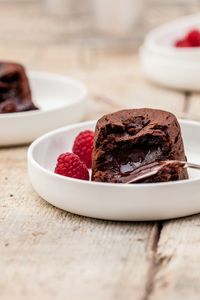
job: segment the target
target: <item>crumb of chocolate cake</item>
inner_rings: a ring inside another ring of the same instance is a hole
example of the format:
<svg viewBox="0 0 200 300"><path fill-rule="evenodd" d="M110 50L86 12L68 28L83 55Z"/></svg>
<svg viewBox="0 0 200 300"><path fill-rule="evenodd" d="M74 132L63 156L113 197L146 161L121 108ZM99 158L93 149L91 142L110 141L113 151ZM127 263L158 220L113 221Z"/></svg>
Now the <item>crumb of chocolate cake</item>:
<svg viewBox="0 0 200 300"><path fill-rule="evenodd" d="M124 177L128 175L139 167L155 161L176 160L186 160L180 126L175 116L168 112L160 110L144 108L145 109L136 109L124 110L102 117L97 123L95 133L95 137L93 154L92 177L93 181L111 182L122 183ZM187 169L182 169L176 172L171 176L162 175L151 177L151 182L167 181L184 179L188 178ZM149 182L149 179L145 181L143 182Z"/></svg>

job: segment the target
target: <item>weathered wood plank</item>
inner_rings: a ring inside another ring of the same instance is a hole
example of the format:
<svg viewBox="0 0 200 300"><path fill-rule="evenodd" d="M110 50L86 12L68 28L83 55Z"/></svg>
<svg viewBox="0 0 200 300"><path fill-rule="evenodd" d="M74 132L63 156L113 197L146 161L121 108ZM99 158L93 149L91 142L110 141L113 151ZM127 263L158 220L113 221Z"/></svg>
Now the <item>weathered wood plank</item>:
<svg viewBox="0 0 200 300"><path fill-rule="evenodd" d="M161 236L159 241L154 263L154 275L150 291L147 299L152 300L162 299L169 300L174 299L179 300L186 299L195 300L199 299L200 289L199 263L200 255L199 247L200 241L200 216L195 216L167 222L164 222Z"/></svg>
<svg viewBox="0 0 200 300"><path fill-rule="evenodd" d="M82 80L85 81L88 86L94 101L98 98L104 99L104 96L108 103L110 98L111 100L110 104L110 111L125 108L130 108L147 107L158 108L171 111L178 116L181 116L184 110L184 103L185 95L181 92L164 89L153 84L146 80L140 69L137 55L122 55L124 56L110 54L102 57L97 56L97 63L92 65L91 69L88 69L87 72L79 71L79 75ZM95 60L93 57L93 63Z"/></svg>
<svg viewBox="0 0 200 300"><path fill-rule="evenodd" d="M150 107L159 108L171 111L179 116L181 115L184 109L184 96L182 93L161 88L152 84L146 80L140 69L137 55L128 53L123 55L112 51L109 52L99 51L95 49L90 50L87 46L79 47L68 47L63 45L61 46L37 47L22 51L20 47L17 47L13 59L24 63L29 69L42 70L70 75L83 81L87 85L89 92L89 99L88 112L86 119L98 118L103 114L111 112L119 109L135 107ZM2 59L11 59L12 55L12 51L7 51L4 47L0 52Z"/></svg>
<svg viewBox="0 0 200 300"><path fill-rule="evenodd" d="M39 198L30 185L26 172L26 147L20 148L0 149L0 197L1 201L0 206L1 211L0 222L0 268L3 272L3 276L0 276L0 297L5 300L16 299L71 299L75 300L82 299L143 299L147 279L151 266L158 230L156 223L131 223L107 222L76 216L55 208Z"/></svg>

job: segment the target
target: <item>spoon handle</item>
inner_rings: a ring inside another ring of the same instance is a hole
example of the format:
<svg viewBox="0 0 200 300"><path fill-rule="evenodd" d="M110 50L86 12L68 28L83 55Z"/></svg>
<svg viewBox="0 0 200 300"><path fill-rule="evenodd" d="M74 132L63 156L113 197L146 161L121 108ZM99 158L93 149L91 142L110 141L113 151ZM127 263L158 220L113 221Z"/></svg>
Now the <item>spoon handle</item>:
<svg viewBox="0 0 200 300"><path fill-rule="evenodd" d="M159 170L155 170L153 171L149 171L145 174L139 175L137 175L133 178L126 182L126 184L129 184L137 182L141 180L147 179L148 178L157 174Z"/></svg>
<svg viewBox="0 0 200 300"><path fill-rule="evenodd" d="M185 167L193 168L196 169L200 169L200 164L191 163L189 162L185 162ZM182 161L182 163L183 163L183 162Z"/></svg>
<svg viewBox="0 0 200 300"><path fill-rule="evenodd" d="M139 173L134 175L131 179L126 182L126 184L136 183L137 182L148 178L155 175L160 171L162 170L163 166L164 165L160 165L159 162L150 164L139 168L135 170ZM186 161L170 160L168 161L164 161L161 163L165 163L170 166L171 165L176 164L183 168L189 168L200 169L200 164L191 163ZM145 166L148 169L146 170L145 171Z"/></svg>

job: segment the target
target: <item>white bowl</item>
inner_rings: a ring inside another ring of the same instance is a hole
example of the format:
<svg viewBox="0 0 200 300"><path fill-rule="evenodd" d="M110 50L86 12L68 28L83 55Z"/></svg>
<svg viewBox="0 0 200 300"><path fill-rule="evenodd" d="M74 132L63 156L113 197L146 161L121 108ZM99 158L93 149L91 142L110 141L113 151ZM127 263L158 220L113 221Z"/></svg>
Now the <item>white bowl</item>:
<svg viewBox="0 0 200 300"><path fill-rule="evenodd" d="M184 90L200 90L200 47L194 48L178 48L174 47L174 43L177 39L181 38L193 28L200 28L200 14L199 14L179 19L161 26L151 31L146 37L144 43L140 51L140 58L143 71L149 78L157 83L173 88Z"/></svg>
<svg viewBox="0 0 200 300"><path fill-rule="evenodd" d="M174 21L169 22L154 29L146 36L144 43L146 47L150 50L154 52L159 54L172 55L178 58L194 58L200 57L200 52L199 47L184 48L178 48L174 47L174 42L179 39L183 38L189 31L195 28L200 29L200 13L180 18Z"/></svg>
<svg viewBox="0 0 200 300"><path fill-rule="evenodd" d="M140 53L141 66L143 71L148 78L156 83L170 88L187 91L192 91L190 90L196 91L200 90L200 61L192 61L185 60L184 62L178 59L167 57L163 55L152 52L145 48L141 48Z"/></svg>
<svg viewBox="0 0 200 300"><path fill-rule="evenodd" d="M31 183L38 194L52 205L73 213L90 217L114 220L152 220L174 218L194 214L200 212L200 171L195 170L190 170L190 179L181 181L167 183L145 184L134 184L130 185L122 184L115 184L91 182L64 177L53 173L55 166L57 156L61 153L71 150L74 138L81 130L90 129L94 129L96 121L90 121L65 127L49 133L41 137L32 143L28 151L28 170ZM199 137L200 127L200 123L189 121L180 121L185 143L186 153L189 161L193 162L200 163L200 141Z"/></svg>
<svg viewBox="0 0 200 300"><path fill-rule="evenodd" d="M4 146L22 144L31 142L40 135L56 128L70 124L74 122L80 121L85 113L86 107L86 98L87 92L84 84L72 78L54 74L33 71L28 73L29 78L34 101L40 109L35 111L33 111L14 113L0 114L0 128L4 130L0 130L0 146Z"/></svg>

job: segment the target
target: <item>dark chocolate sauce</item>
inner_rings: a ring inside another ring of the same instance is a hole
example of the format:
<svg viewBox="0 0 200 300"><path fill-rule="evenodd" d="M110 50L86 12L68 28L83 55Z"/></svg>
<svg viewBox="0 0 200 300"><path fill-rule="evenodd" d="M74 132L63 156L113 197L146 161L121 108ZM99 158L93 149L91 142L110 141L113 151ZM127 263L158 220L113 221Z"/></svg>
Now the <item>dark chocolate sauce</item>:
<svg viewBox="0 0 200 300"><path fill-rule="evenodd" d="M11 63L7 62L3 63L1 61L0 66L0 113L9 113L26 111L33 110L37 109L32 101L31 93L28 80L23 66L15 63Z"/></svg>
<svg viewBox="0 0 200 300"><path fill-rule="evenodd" d="M131 172L125 174L127 175L122 177L121 183L131 183L138 182L140 181L148 178L154 176L159 173L162 176L168 176L169 178L173 178L174 172L175 171L177 172L180 168L184 168L185 167L187 162L183 162L174 160L169 160L165 161L158 161L150 163L149 163L138 168Z"/></svg>
<svg viewBox="0 0 200 300"><path fill-rule="evenodd" d="M151 149L153 150L145 149L133 149L127 153L122 151L116 158L117 162L119 166L119 173L121 176L125 176L131 172L132 172L138 168L146 164L148 164L154 161L162 159L163 154L159 146L157 149Z"/></svg>

